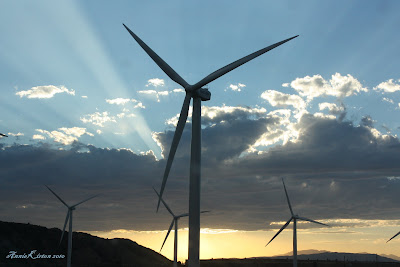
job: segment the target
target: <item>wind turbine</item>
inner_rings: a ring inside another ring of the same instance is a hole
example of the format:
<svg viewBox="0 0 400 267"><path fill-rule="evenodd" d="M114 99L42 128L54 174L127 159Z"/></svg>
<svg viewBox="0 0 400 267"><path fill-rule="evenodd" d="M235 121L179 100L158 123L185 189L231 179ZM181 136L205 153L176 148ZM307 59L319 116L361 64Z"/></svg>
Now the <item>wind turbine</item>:
<svg viewBox="0 0 400 267"><path fill-rule="evenodd" d="M291 213L291 217L274 236L267 244L266 246L270 243L271 243L273 239L279 235L289 224L293 219L293 267L297 267L297 231L296 233L297 227L297 221L299 220L306 221L326 226L330 226L307 218L298 216L296 213L296 216L293 212L288 195L283 178L282 179L282 180L287 200L289 208Z"/></svg>
<svg viewBox="0 0 400 267"><path fill-rule="evenodd" d="M236 68L284 43L296 38L298 35L287 39L264 48L231 63L215 71L193 85L189 84L135 34L124 24L123 25L137 42L161 69L174 81L184 87L186 94L182 107L178 122L169 153L161 187L157 208L158 211L161 199L175 154L187 119L191 98L193 98L192 127L190 170L189 201L189 253L188 257L189 267L200 267L199 257L200 237L200 196L201 174L200 170L201 164L201 101L206 101L210 100L211 94L207 89L202 87Z"/></svg>
<svg viewBox="0 0 400 267"><path fill-rule="evenodd" d="M163 199L161 197L161 201L164 205L173 218L170 226L166 236L160 250L160 253L171 231L173 226L175 225L174 240L174 262L173 266L176 267L177 267L177 261L178 233L178 220L183 217L189 216L188 212L180 215L175 215ZM159 198L160 198L160 195L159 194L153 186L153 189ZM201 211L201 213L205 213L210 211Z"/></svg>
<svg viewBox="0 0 400 267"><path fill-rule="evenodd" d="M68 209L68 210L63 229L61 237L58 246L60 246L61 242L62 241L66 226L69 220L69 224L68 243L67 264L67 267L71 267L72 246L72 214L76 207L77 206L97 196L99 195L96 195L89 198L77 203L77 204L70 206L65 203L57 194L46 185L45 186L65 205Z"/></svg>
<svg viewBox="0 0 400 267"><path fill-rule="evenodd" d="M393 239L400 234L400 232L399 232L391 238L385 243L387 243L391 240Z"/></svg>

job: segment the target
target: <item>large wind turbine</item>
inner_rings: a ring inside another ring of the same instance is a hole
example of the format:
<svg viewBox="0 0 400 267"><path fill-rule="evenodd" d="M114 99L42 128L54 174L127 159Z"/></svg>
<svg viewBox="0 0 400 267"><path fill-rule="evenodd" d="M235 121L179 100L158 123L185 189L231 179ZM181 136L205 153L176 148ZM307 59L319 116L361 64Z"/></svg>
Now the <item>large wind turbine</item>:
<svg viewBox="0 0 400 267"><path fill-rule="evenodd" d="M68 209L67 215L65 221L65 222L59 244L60 246L65 230L66 226L69 220L69 224L68 243L67 262L67 267L71 267L72 246L72 214L76 207L81 204L97 196L99 195L96 195L89 198L77 203L77 204L70 206L65 203L57 194L46 185L47 188L64 204Z"/></svg>
<svg viewBox="0 0 400 267"><path fill-rule="evenodd" d="M300 220L306 221L326 226L330 226L307 218L298 216L296 213L296 216L293 212L288 195L283 178L282 180L283 184L288 204L291 213L291 217L274 236L267 244L266 246L270 243L271 243L273 239L279 235L289 224L293 219L293 267L297 267L297 231L296 233L297 227L297 221Z"/></svg>
<svg viewBox="0 0 400 267"><path fill-rule="evenodd" d="M181 111L169 154L162 182L157 209L158 210L162 196L170 170L188 115L189 107L191 98L193 98L192 127L190 170L189 201L189 253L188 257L189 267L200 267L199 257L200 237L200 189L201 181L200 177L201 157L201 101L206 101L210 100L211 94L207 89L202 87L236 68L290 40L295 38L299 35L287 39L264 48L253 53L229 64L215 71L193 85L189 84L135 34L124 24L124 26L135 40L165 73L174 81L184 87L186 94Z"/></svg>
<svg viewBox="0 0 400 267"><path fill-rule="evenodd" d="M171 231L173 226L175 225L174 242L174 261L173 266L176 267L177 267L177 261L178 233L178 220L183 217L189 216L189 213L185 213L180 215L175 215L163 199L161 197L161 201L164 205L173 218L170 226L166 236L160 250L160 253ZM160 196L159 194L153 186L153 188L158 197L160 198ZM205 213L210 211L201 211L201 213Z"/></svg>

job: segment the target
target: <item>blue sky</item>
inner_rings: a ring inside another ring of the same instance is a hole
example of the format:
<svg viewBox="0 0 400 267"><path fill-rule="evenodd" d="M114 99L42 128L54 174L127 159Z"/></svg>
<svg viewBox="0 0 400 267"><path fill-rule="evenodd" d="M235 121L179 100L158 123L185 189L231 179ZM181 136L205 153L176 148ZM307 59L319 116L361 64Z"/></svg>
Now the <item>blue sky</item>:
<svg viewBox="0 0 400 267"><path fill-rule="evenodd" d="M374 2L356 1L278 1L217 1L170 1L166 2L110 1L5 1L0 4L0 30L2 37L0 44L0 131L10 136L1 140L4 190L13 194L13 198L1 197L10 206L2 212L4 219L17 221L32 215L32 222L50 226L54 221L44 221L35 215L37 211L48 212L47 194L40 184L45 183L76 195L83 194L79 179L83 179L86 192L110 191L100 203L106 206L119 200L129 203L153 199L151 185L159 186L165 163L162 156L169 148L177 115L180 111L184 95L179 85L169 79L137 44L121 24L125 23L189 83L195 83L213 71L259 49L295 35L299 37L238 68L209 84L211 100L203 103L203 132L205 175L203 179L204 194L221 204L214 219L205 219L208 227L259 230L266 222L283 221L276 209L273 217L267 217L268 209L251 203L262 186L273 185L271 200L282 205L280 177L285 176L295 189L304 190L309 186L331 190L332 197L345 196L342 203L345 214L333 216L330 212L315 213L318 219L377 219L396 220L396 206L392 201L400 190L399 169L395 163L399 157L400 76L398 70L400 56L398 30L400 19L397 11L400 5L397 1ZM180 198L171 193L165 196L179 204L187 193L187 168L174 165L166 191L179 192ZM127 211L122 207L109 221L102 220L95 229L82 222L84 230L132 229L130 216L119 216ZM227 201L247 185L244 204L236 204L250 213L235 213L236 224L222 215L224 209L237 210ZM380 215L354 209L349 203L364 201L365 191L378 198L371 205ZM300 200L330 204L318 190L299 194ZM188 122L177 156L187 160L190 127ZM226 200L211 196L222 183L211 178L219 176L226 180ZM142 219L136 222L139 230L155 230L165 226ZM118 191L131 187L141 193L121 200ZM38 201L32 204L16 191L19 185ZM150 217L153 208L147 207L137 213ZM245 217L254 214L254 221L247 227ZM374 189L390 188L393 195Z"/></svg>

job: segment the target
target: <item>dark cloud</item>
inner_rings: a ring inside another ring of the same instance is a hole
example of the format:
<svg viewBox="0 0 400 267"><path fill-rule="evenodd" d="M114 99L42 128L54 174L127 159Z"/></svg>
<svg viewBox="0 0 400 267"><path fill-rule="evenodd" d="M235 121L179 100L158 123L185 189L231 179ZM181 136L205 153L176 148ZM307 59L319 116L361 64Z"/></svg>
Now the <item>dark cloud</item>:
<svg viewBox="0 0 400 267"><path fill-rule="evenodd" d="M398 219L397 198L400 187L399 171L400 143L398 137L378 135L365 118L358 126L350 122L317 117L310 114L304 115L295 126L300 133L298 141L272 147L262 153L242 154L271 126L279 125L279 119L248 114L248 116L214 117L213 124L203 128L202 183L202 209L213 211L209 214L202 216L202 227L248 230L279 228L279 225L268 225L274 221L286 221L290 217L280 177L284 177L294 210L300 215L314 219L356 218L371 219ZM101 193L98 197L79 206L74 216L74 223L77 230L109 230L114 229L155 230L166 229L170 220L169 215L163 207L156 215L156 198L151 186L159 188L166 160L157 161L152 154L137 155L128 150L109 149L74 143L70 150L59 150L45 144L4 146L0 147L0 200L3 204L0 209L1 220L34 223L54 227L61 227L67 210L42 184L47 184L69 203L73 204L94 194ZM165 190L165 200L176 213L186 212L188 208L189 159L191 126L188 122ZM169 148L174 131L166 131L157 134L157 138L164 148ZM181 226L187 226L187 220L182 220Z"/></svg>

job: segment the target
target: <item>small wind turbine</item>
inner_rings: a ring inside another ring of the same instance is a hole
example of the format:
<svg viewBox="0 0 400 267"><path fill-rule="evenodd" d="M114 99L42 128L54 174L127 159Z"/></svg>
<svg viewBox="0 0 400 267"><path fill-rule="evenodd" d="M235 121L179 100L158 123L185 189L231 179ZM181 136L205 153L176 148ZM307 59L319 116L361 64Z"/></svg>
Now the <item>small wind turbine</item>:
<svg viewBox="0 0 400 267"><path fill-rule="evenodd" d="M66 226L69 220L69 224L68 243L67 262L67 267L71 267L72 246L72 214L76 207L77 206L97 196L99 195L96 195L89 198L77 203L77 204L70 206L65 203L57 194L46 185L45 186L65 205L68 209L67 215L65 221L65 222L60 240L58 246L60 246L61 242L62 241Z"/></svg>
<svg viewBox="0 0 400 267"><path fill-rule="evenodd" d="M166 236L160 250L160 253L171 231L173 226L175 225L174 240L174 260L173 267L177 267L177 261L178 233L178 220L183 217L189 216L188 212L180 215L175 215L163 199L161 197L161 201L164 205L173 218L170 226ZM153 188L153 189L159 198L160 196L159 194L154 187ZM210 211L201 211L201 213L205 213Z"/></svg>
<svg viewBox="0 0 400 267"><path fill-rule="evenodd" d="M398 232L398 233L388 240L386 243L393 239L400 234L400 232Z"/></svg>
<svg viewBox="0 0 400 267"><path fill-rule="evenodd" d="M207 89L202 87L238 67L263 54L297 37L298 35L287 39L264 48L231 63L215 71L193 85L189 84L149 47L135 34L124 24L123 25L135 40L165 73L174 81L184 87L186 94L182 107L178 122L169 153L161 187L157 208L158 210L162 196L170 170L188 115L191 98L193 98L192 127L190 170L189 199L189 250L188 261L189 267L200 267L199 257L200 239L200 209L201 163L201 101L206 101L210 100L211 94Z"/></svg>
<svg viewBox="0 0 400 267"><path fill-rule="evenodd" d="M297 267L297 231L296 233L297 227L297 220L301 220L310 222L326 226L330 226L307 218L298 216L296 213L296 216L293 212L288 195L283 178L282 179L282 180L287 200L289 208L291 213L291 217L266 245L266 246L270 243L271 243L273 239L279 235L289 224L293 219L293 267Z"/></svg>

